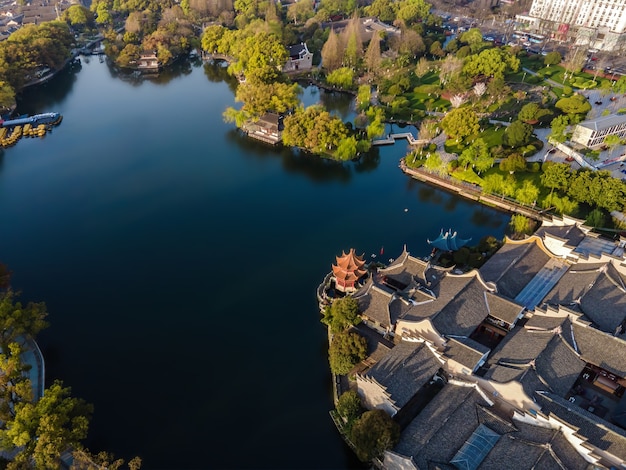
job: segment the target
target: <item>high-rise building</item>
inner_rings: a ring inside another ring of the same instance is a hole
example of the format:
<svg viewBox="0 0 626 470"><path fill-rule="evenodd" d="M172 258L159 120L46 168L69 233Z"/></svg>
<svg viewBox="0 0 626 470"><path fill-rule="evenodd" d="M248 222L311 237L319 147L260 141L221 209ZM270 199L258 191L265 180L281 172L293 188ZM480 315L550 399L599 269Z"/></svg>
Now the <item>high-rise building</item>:
<svg viewBox="0 0 626 470"><path fill-rule="evenodd" d="M521 15L517 17L518 21L525 24L530 31L560 40L571 40L578 44L601 50L612 51L626 49L626 0L533 0L531 7L527 15Z"/></svg>

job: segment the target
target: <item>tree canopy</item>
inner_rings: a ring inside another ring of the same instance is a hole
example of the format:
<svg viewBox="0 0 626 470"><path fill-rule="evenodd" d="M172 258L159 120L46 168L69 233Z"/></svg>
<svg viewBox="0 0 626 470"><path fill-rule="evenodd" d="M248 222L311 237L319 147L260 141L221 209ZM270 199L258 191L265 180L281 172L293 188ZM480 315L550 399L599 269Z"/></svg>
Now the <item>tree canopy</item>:
<svg viewBox="0 0 626 470"><path fill-rule="evenodd" d="M385 450L393 448L398 442L400 435L400 426L384 411L376 408L375 410L367 411L354 423L350 438L353 443L356 447L357 454L362 461L366 462L381 455Z"/></svg>
<svg viewBox="0 0 626 470"><path fill-rule="evenodd" d="M366 339L354 332L343 332L334 334L329 348L329 359L331 371L335 374L342 375L349 373L352 368L367 356L367 344Z"/></svg>
<svg viewBox="0 0 626 470"><path fill-rule="evenodd" d="M478 132L480 127L478 117L473 109L466 107L461 107L448 112L441 122L441 126L450 138L459 140Z"/></svg>

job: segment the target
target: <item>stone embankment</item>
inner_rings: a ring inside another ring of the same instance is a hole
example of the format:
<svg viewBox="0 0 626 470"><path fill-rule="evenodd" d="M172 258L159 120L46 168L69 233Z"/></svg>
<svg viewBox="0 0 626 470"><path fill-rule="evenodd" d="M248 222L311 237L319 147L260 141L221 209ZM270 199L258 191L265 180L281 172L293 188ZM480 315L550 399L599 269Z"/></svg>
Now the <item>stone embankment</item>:
<svg viewBox="0 0 626 470"><path fill-rule="evenodd" d="M485 204L507 212L516 213L535 220L541 221L545 215L545 211L538 210L531 206L523 205L513 200L507 198L483 193L480 187L472 184L461 182L457 182L449 178L444 178L419 168L416 169L407 167L403 158L399 165L403 172L421 181L435 185L465 198Z"/></svg>

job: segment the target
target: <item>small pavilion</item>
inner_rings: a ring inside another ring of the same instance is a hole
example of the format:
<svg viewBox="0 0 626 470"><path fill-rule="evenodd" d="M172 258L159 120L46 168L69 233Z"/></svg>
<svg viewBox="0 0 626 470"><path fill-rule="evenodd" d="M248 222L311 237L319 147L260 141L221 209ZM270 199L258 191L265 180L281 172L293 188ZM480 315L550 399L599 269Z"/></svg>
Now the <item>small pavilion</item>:
<svg viewBox="0 0 626 470"><path fill-rule="evenodd" d="M336 256L336 264L332 264L333 277L336 289L341 292L348 293L355 292L357 289L357 283L368 271L364 268L365 262L364 257L356 255L354 248L351 248L347 255L343 250L341 256Z"/></svg>
<svg viewBox="0 0 626 470"><path fill-rule="evenodd" d="M472 239L462 239L457 236L457 232L452 232L451 229L445 232L441 229L440 235L436 239L431 241L427 239L427 242L434 247L442 251L455 251L461 248L467 244Z"/></svg>

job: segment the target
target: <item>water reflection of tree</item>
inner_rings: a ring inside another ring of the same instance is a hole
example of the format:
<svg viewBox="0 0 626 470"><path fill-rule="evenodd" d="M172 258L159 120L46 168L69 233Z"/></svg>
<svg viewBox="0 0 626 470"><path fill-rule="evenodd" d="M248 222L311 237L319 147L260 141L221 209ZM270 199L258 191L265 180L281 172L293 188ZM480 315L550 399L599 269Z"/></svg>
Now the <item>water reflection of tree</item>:
<svg viewBox="0 0 626 470"><path fill-rule="evenodd" d="M494 209L490 208L488 209L480 204L473 212L470 220L474 225L481 226L488 226L494 228L499 228L502 224L502 219L499 217L493 217L494 213L493 214Z"/></svg>
<svg viewBox="0 0 626 470"><path fill-rule="evenodd" d="M67 67L60 72L44 85L29 87L22 91L17 97L17 109L20 114L35 114L50 110L54 105L63 101L72 89L73 86L81 69L81 65L77 62L76 64Z"/></svg>
<svg viewBox="0 0 626 470"><path fill-rule="evenodd" d="M354 167L356 173L368 173L373 171L377 169L380 164L381 157L380 156L380 152L378 147L372 147L369 151L365 153L355 162Z"/></svg>
<svg viewBox="0 0 626 470"><path fill-rule="evenodd" d="M240 130L233 129L225 135L227 140L244 150L243 155L249 158L265 159L272 158L280 158L282 162L282 167L289 173L301 174L313 181L320 182L337 181L345 183L349 182L352 176L352 162L340 162L323 158L283 146L271 146L247 137Z"/></svg>
<svg viewBox="0 0 626 470"><path fill-rule="evenodd" d="M218 83L223 82L227 83L228 87L233 92L231 93L236 94L237 82L236 78L230 75L227 70L227 63L222 61L218 61L211 63L204 63L204 73L210 82Z"/></svg>

